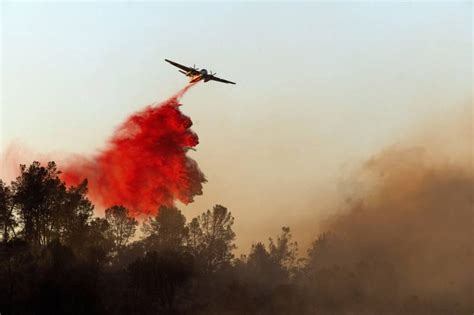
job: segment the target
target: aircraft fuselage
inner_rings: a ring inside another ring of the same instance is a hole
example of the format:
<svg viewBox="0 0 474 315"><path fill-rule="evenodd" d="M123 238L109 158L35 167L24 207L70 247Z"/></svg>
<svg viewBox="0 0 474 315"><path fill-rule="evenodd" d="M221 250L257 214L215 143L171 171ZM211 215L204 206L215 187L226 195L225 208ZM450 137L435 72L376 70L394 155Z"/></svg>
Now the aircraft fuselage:
<svg viewBox="0 0 474 315"><path fill-rule="evenodd" d="M194 83L199 81L202 80L205 82L207 82L211 79L210 78L206 69L201 69L200 71L199 69L199 74L194 74L191 72L186 73L187 76L190 77L190 83Z"/></svg>

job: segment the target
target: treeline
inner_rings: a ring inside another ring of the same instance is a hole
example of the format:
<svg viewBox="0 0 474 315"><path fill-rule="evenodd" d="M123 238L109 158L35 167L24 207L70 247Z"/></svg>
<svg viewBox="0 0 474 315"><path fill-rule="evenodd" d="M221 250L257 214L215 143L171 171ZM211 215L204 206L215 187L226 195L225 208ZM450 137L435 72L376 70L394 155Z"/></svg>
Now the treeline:
<svg viewBox="0 0 474 315"><path fill-rule="evenodd" d="M400 286L396 276L396 262L384 261L360 261L346 266L343 262L327 264L325 258L335 243L330 233L320 235L309 250L306 259L299 258L297 243L293 241L290 228L283 227L279 236L253 245L248 255L236 258L233 253L235 247L234 218L227 208L218 204L187 223L179 209L161 207L155 216L148 219L140 226L136 219L130 216L129 210L119 205L106 209L104 218L93 216L94 207L87 198L87 180L76 187L67 187L59 178L60 171L52 161L46 167L35 162L29 166L21 166L21 175L9 185L0 180L0 226L2 233L0 252L0 314L7 314L454 314L465 309L455 299L439 302L407 294L403 297L392 295L393 289ZM139 241L135 235L140 227L142 232Z"/></svg>

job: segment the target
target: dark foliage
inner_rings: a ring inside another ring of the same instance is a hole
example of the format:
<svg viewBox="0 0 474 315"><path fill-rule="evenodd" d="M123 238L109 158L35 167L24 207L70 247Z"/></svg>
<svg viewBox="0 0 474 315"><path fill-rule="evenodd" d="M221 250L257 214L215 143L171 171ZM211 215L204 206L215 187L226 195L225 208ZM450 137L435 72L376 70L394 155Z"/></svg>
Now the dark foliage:
<svg viewBox="0 0 474 315"><path fill-rule="evenodd" d="M349 240L330 233L320 235L309 250L306 259L298 258L298 244L293 241L289 227L283 227L280 235L266 243L258 242L253 245L248 255L235 259L233 255L235 235L233 228L234 219L228 209L219 204L188 222L177 208L161 207L156 216L145 221L142 226L143 237L134 237L138 221L129 216L129 210L119 205L106 209L104 218L93 217L93 206L86 197L87 181L76 187L66 187L58 177L60 173L52 161L45 168L36 162L28 167L21 165L21 175L9 186L0 180L0 225L2 240L0 247L0 314L9 314L342 314L470 314L474 306L469 297L473 295L473 286L460 287L462 294L428 295L412 289L401 276L400 265L388 255L372 250L369 255L362 255L368 242L362 243L360 252L354 254L355 245L348 247ZM357 231L352 237L357 238L363 232ZM472 255L472 249L464 254Z"/></svg>

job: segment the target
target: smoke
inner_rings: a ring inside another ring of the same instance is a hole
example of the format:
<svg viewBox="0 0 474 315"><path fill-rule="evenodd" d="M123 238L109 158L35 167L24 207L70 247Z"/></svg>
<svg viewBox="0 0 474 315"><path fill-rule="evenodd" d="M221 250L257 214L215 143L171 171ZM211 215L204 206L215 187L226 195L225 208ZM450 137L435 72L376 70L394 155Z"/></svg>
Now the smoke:
<svg viewBox="0 0 474 315"><path fill-rule="evenodd" d="M122 205L130 209L134 215L155 213L160 205L171 206L177 200L186 204L193 201L194 196L202 194L202 184L206 181L205 177L194 160L187 156L186 152L198 144L198 136L189 129L192 125L190 118L182 114L179 109L179 100L182 96L193 84L189 84L171 98L161 104L148 106L143 110L130 116L113 134L105 149L95 156L90 158L78 156L68 160L65 164L60 166L63 172L61 176L67 185L76 185L85 179L88 180L90 199L95 203L104 207L115 205Z"/></svg>
<svg viewBox="0 0 474 315"><path fill-rule="evenodd" d="M362 285L367 290L376 291L375 295L384 295L392 299L398 297L415 296L428 303L451 305L472 305L474 298L474 231L474 176L471 164L438 162L428 158L426 152L419 148L404 150L397 148L389 148L366 163L358 179L357 185L363 187L357 197L352 200L347 210L335 215L326 222L324 228L328 233L328 248L318 253L317 263L320 268L340 265L361 275L360 263L376 262L375 266L390 266L384 277L366 277L366 283Z"/></svg>

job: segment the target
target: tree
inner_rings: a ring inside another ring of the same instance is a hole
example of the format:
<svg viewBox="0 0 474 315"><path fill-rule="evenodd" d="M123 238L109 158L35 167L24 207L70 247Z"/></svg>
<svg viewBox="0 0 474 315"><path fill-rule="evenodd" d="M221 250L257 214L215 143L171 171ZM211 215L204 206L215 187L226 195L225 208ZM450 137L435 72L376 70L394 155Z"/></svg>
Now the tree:
<svg viewBox="0 0 474 315"><path fill-rule="evenodd" d="M332 241L329 233L326 232L319 235L317 239L313 242L311 246L308 250L308 258L306 268L309 272L313 272L320 268L324 267L324 260L329 253L330 253L331 245L330 239Z"/></svg>
<svg viewBox="0 0 474 315"><path fill-rule="evenodd" d="M110 252L114 249L114 241L111 237L110 229L110 225L105 218L94 218L90 223L87 228L87 235L85 235L86 241L80 247L81 251L78 251L78 254L83 257L88 261L93 263L100 264L108 261Z"/></svg>
<svg viewBox="0 0 474 315"><path fill-rule="evenodd" d="M13 201L11 189L0 179L0 231L3 231L3 242L5 243L9 241L10 232L15 233L14 228L16 224L13 214Z"/></svg>
<svg viewBox="0 0 474 315"><path fill-rule="evenodd" d="M73 248L78 248L91 241L87 239L91 224L90 226L94 207L86 197L88 189L87 186L87 180L85 180L77 186L70 186L67 190L60 198L63 200L59 201L62 205L57 215L58 237L59 240Z"/></svg>
<svg viewBox="0 0 474 315"><path fill-rule="evenodd" d="M230 264L234 256L232 252L236 247L234 243L235 238L235 234L232 228L234 219L228 209L220 205L215 205L212 211L208 210L190 223L189 227L190 233L189 240L189 244L193 246L192 250L194 253L204 265L204 271L207 273L212 273Z"/></svg>
<svg viewBox="0 0 474 315"><path fill-rule="evenodd" d="M273 261L274 261L287 270L290 271L296 266L298 262L297 258L298 250L298 246L297 242L292 242L292 235L289 227L282 227L282 232L280 236L278 236L276 242L271 237L269 240L269 254Z"/></svg>
<svg viewBox="0 0 474 315"><path fill-rule="evenodd" d="M77 186L73 186L68 189L59 177L60 173L54 162L49 162L46 167L41 166L39 162L33 162L27 169L25 165L20 166L21 174L12 184L13 202L17 210L22 228L20 233L27 242L34 247L47 245L52 239L58 239L66 243L79 241L93 213L93 206L86 197L87 191L87 180Z"/></svg>
<svg viewBox="0 0 474 315"><path fill-rule="evenodd" d="M183 246L188 234L188 229L185 224L187 220L178 208L161 206L156 216L143 223L143 232L146 236L146 242L150 249L154 250L158 250L176 248L180 248Z"/></svg>
<svg viewBox="0 0 474 315"><path fill-rule="evenodd" d="M114 206L105 210L105 218L109 224L109 228L110 234L115 246L115 249L119 250L127 244L130 239L134 236L138 222L135 218L129 216L129 212L128 209L122 206Z"/></svg>
<svg viewBox="0 0 474 315"><path fill-rule="evenodd" d="M254 287L260 288L260 290L268 290L280 285L288 283L290 273L295 270L297 259L297 243L291 241L292 236L289 227L282 227L282 233L275 242L271 237L269 241L268 251L263 243L259 242L253 245L246 262L247 277Z"/></svg>
<svg viewBox="0 0 474 315"><path fill-rule="evenodd" d="M252 245L252 247L247 259L247 265L259 271L268 270L268 267L273 264L273 261L264 244L260 242L257 243Z"/></svg>
<svg viewBox="0 0 474 315"><path fill-rule="evenodd" d="M187 227L188 229L188 233L187 244L188 250L196 256L197 256L202 249L203 244L201 243L203 238L203 232L200 225L198 218L193 218Z"/></svg>
<svg viewBox="0 0 474 315"><path fill-rule="evenodd" d="M41 166L39 162L33 162L27 169L25 164L20 166L21 175L12 184L14 191L14 202L17 204L22 225L22 229L21 233L25 240L34 246L47 244L51 239L53 226L52 221L59 204L59 195L65 191L65 187L61 183L58 177L59 173L54 163L50 162L46 168Z"/></svg>
<svg viewBox="0 0 474 315"><path fill-rule="evenodd" d="M278 283L282 283L286 276L286 274L280 265L271 255L267 250L264 244L260 242L253 244L247 259L245 267L247 280L252 283L252 287L263 290L273 287Z"/></svg>

